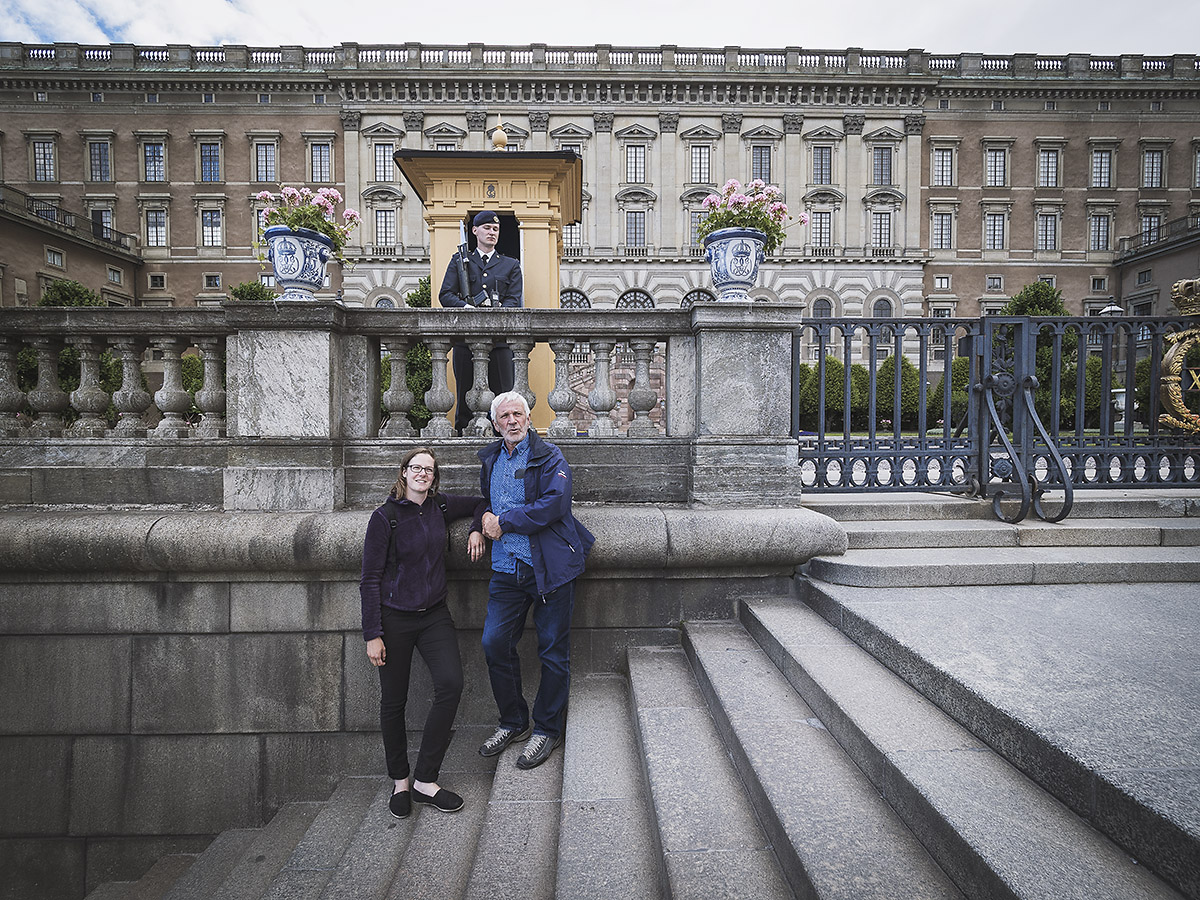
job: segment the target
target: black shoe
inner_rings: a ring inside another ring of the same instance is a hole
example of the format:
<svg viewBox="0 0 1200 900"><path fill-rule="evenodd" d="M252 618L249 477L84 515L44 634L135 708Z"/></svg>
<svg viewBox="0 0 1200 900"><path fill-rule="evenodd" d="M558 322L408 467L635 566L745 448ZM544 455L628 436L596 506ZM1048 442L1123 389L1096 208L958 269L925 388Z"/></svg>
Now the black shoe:
<svg viewBox="0 0 1200 900"><path fill-rule="evenodd" d="M455 793L444 789L439 789L435 795L429 796L414 788L411 793L413 802L430 805L443 812L450 813L456 812L462 808L464 804L463 798Z"/></svg>
<svg viewBox="0 0 1200 900"><path fill-rule="evenodd" d="M551 738L547 735L535 733L530 739L515 763L518 768L527 770L539 766L547 760L559 743L558 738Z"/></svg>
<svg viewBox="0 0 1200 900"><path fill-rule="evenodd" d="M521 730L511 729L501 726L479 747L480 756L489 757L497 755L514 742L525 739L529 732L529 725Z"/></svg>
<svg viewBox="0 0 1200 900"><path fill-rule="evenodd" d="M398 791L393 793L389 801L389 810L392 815L399 819L407 818L411 812L411 796L409 790Z"/></svg>

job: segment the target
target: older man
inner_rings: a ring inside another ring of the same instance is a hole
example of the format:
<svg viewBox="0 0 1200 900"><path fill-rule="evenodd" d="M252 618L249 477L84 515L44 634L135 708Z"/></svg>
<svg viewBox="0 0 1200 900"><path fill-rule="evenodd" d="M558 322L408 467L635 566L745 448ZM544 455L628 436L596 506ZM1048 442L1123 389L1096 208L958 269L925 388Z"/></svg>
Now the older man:
<svg viewBox="0 0 1200 900"><path fill-rule="evenodd" d="M480 748L481 756L494 756L533 730L515 765L526 770L543 764L563 738L570 681L570 629L576 579L584 570L585 558L594 543L594 536L571 515L572 473L560 450L530 429L529 408L522 394L510 392L497 395L491 406L491 421L502 438L480 450L482 495L491 504L482 521L485 535L492 540L492 575L483 634L483 646L501 722L494 733ZM531 715L523 693L517 647L531 606L541 662L541 680Z"/></svg>

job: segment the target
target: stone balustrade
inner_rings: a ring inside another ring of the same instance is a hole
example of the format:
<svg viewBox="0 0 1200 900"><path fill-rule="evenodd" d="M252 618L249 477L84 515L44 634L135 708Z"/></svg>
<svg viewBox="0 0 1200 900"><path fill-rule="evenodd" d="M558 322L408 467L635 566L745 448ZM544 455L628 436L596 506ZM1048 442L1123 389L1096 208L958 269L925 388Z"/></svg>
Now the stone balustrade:
<svg viewBox="0 0 1200 900"><path fill-rule="evenodd" d="M516 386L534 409L554 412L545 433L571 449L580 498L621 502L727 502L769 506L798 500L795 442L790 439L792 344L801 309L785 304L701 304L689 310L482 310L349 308L335 302L272 304L231 302L217 309L0 309L0 503L31 505L94 503L239 509L328 509L372 505L393 474L399 443L434 442L445 459L446 487L468 489L478 468L473 453L490 435L487 360L494 343L505 342L514 352ZM470 346L475 378L466 396L473 416L464 436L456 437L448 415L454 403L446 368L451 347ZM403 376L408 352L419 341L430 350L433 383L423 398L433 417L418 435L406 416L416 401ZM537 355L553 364L552 385L544 398L531 389L530 363ZM76 349L79 385L70 391L60 380L61 350ZM19 353L28 346L36 356L36 382L23 390L18 381ZM190 393L183 385L184 357L198 357L202 364L201 386ZM100 377L104 352L121 371L119 387L106 390ZM748 475L730 489L725 473L731 458L742 459ZM381 395L381 361L392 369L391 387Z"/></svg>

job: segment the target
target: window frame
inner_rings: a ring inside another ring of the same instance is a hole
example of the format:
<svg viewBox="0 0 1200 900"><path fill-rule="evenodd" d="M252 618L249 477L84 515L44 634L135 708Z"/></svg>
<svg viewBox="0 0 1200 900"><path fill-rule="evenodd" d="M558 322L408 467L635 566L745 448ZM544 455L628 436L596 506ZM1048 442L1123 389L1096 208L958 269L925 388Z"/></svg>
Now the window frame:
<svg viewBox="0 0 1200 900"><path fill-rule="evenodd" d="M810 213L810 223L809 234L811 245L816 248L827 249L834 247L833 236L833 210L815 210ZM824 231L824 241L822 241L822 231Z"/></svg>
<svg viewBox="0 0 1200 900"><path fill-rule="evenodd" d="M951 187L956 186L955 160L956 155L955 148L951 147L933 147L932 151L931 166L931 187ZM945 163L941 161L944 157Z"/></svg>
<svg viewBox="0 0 1200 900"><path fill-rule="evenodd" d="M148 248L165 248L169 246L168 228L169 218L167 207L148 207L143 212L143 231L144 246ZM151 216L157 217L161 216L161 224L157 223L152 224ZM161 231L161 242L151 239L157 237Z"/></svg>
<svg viewBox="0 0 1200 900"><path fill-rule="evenodd" d="M813 144L811 151L812 159L811 174L812 178L811 185L832 185L836 183L834 179L834 144ZM818 165L824 155L824 171L818 171Z"/></svg>
<svg viewBox="0 0 1200 900"><path fill-rule="evenodd" d="M774 148L772 144L757 143L750 146L751 159L751 180L760 180L768 184L773 183L772 178L773 162L772 158Z"/></svg>
<svg viewBox="0 0 1200 900"><path fill-rule="evenodd" d="M44 136L39 136L31 139L30 143L31 161L31 181L42 183L53 183L59 180L58 174L57 141L54 137Z"/></svg>
<svg viewBox="0 0 1200 900"><path fill-rule="evenodd" d="M689 184L713 184L712 175L712 145L708 143L692 143L689 148Z"/></svg>
<svg viewBox="0 0 1200 900"><path fill-rule="evenodd" d="M390 140L386 141L378 140L372 142L373 176L372 181L378 183L392 183L395 176L394 170L395 166L394 160L395 142Z"/></svg>
<svg viewBox="0 0 1200 900"><path fill-rule="evenodd" d="M215 249L224 247L223 210L218 207L203 207L199 210L200 226L200 247L207 249Z"/></svg>
<svg viewBox="0 0 1200 900"><path fill-rule="evenodd" d="M1092 148L1090 161L1089 186L1098 189L1111 189L1113 185L1113 174L1115 159L1115 151L1111 148L1101 147L1099 148Z"/></svg>
<svg viewBox="0 0 1200 900"><path fill-rule="evenodd" d="M645 143L630 143L625 146L625 175L624 184L647 184L647 166L648 148Z"/></svg>
<svg viewBox="0 0 1200 900"><path fill-rule="evenodd" d="M141 170L142 182L159 184L168 182L167 143L165 139L142 139L141 144L140 164ZM157 158L152 159L152 148L158 148ZM151 166L152 161L154 165L153 173ZM153 174L159 177L151 177Z"/></svg>
<svg viewBox="0 0 1200 900"><path fill-rule="evenodd" d="M626 210L624 236L624 246L628 248L643 248L648 247L647 222L647 212L643 210Z"/></svg>
<svg viewBox="0 0 1200 900"><path fill-rule="evenodd" d="M112 140L107 138L89 136L86 141L88 182L93 183L113 183L112 150ZM98 160L96 152L98 149L103 158ZM98 174L97 166L100 170Z"/></svg>

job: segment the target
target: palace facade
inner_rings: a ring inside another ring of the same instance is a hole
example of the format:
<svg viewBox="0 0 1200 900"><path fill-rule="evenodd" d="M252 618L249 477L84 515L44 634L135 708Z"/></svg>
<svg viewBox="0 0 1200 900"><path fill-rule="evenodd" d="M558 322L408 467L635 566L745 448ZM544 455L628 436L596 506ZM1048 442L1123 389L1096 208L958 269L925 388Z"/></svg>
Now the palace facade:
<svg viewBox="0 0 1200 900"><path fill-rule="evenodd" d="M288 184L335 185L365 217L348 252L356 264L344 272L332 265L328 294L353 305L394 306L443 260L431 260L420 204L391 159L397 149L483 150L502 121L510 151L571 149L583 157L585 185L583 221L564 230L561 299L562 306L677 306L712 297L696 229L702 199L732 178L778 184L791 208L809 214L765 267L758 297L805 303L812 315L970 316L1000 308L1024 283L1053 280L1073 312L1084 314L1125 302L1120 267L1123 244L1145 257L1147 248L1195 232L1200 224L1200 80L1195 57L982 55L906 52L519 46L344 45L322 49L0 43L0 305L35 304L44 284L57 276L89 281L115 305L180 306L221 302L236 283L268 277L254 256L261 192ZM1170 284L1157 281L1153 266L1137 273L1138 312L1167 313Z"/></svg>

